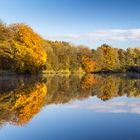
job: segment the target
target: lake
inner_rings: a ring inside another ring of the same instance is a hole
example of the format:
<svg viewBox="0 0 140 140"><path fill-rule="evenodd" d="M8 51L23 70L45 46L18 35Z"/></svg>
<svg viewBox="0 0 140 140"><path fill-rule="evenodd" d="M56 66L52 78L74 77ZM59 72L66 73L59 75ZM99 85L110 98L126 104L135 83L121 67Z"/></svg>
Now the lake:
<svg viewBox="0 0 140 140"><path fill-rule="evenodd" d="M86 75L54 75L32 76L1 76L0 79L0 140L70 140L136 140L140 140L140 76L132 74L116 74L108 75L110 74L94 75L88 74Z"/></svg>

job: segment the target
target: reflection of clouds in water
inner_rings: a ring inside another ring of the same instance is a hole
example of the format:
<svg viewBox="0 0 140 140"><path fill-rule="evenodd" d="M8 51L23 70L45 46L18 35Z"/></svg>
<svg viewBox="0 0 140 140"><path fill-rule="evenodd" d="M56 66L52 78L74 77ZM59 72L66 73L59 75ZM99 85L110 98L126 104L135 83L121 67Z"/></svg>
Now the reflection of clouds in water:
<svg viewBox="0 0 140 140"><path fill-rule="evenodd" d="M67 106L69 108L80 108L80 105L76 104L72 104Z"/></svg>
<svg viewBox="0 0 140 140"><path fill-rule="evenodd" d="M74 104L76 103L68 104L67 106L68 108L81 109L85 109L92 110L96 112L100 112L113 113L127 113L140 114L140 104L139 102L135 102L119 101L111 101L107 102L101 102L97 103L83 104L78 103Z"/></svg>

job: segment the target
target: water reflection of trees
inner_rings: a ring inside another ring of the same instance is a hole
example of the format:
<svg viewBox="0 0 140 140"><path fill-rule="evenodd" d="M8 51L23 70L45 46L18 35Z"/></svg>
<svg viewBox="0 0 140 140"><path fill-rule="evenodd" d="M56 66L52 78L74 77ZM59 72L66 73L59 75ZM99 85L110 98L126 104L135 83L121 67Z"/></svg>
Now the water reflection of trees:
<svg viewBox="0 0 140 140"><path fill-rule="evenodd" d="M33 77L35 78L30 77L31 79L25 77L22 77L18 78L6 79L0 80L0 86L0 120L3 122L10 122L13 124L17 125L21 125L25 124L29 121L30 121L33 116L41 110L39 109L43 106L45 97L46 95L46 87L45 85L39 77Z"/></svg>
<svg viewBox="0 0 140 140"><path fill-rule="evenodd" d="M133 79L128 76L116 75L86 75L81 78L77 76L63 77L56 76L54 77L48 78L47 83L48 90L45 103L48 104L54 103L57 104L65 103L75 99L83 99L91 96L95 96L103 101L108 100L114 97L124 96L131 97L139 97L140 95L140 79Z"/></svg>
<svg viewBox="0 0 140 140"><path fill-rule="evenodd" d="M66 76L60 75L62 76L45 76L44 78L37 76L39 77L2 77L0 80L0 125L5 124L5 122L9 122L16 125L22 125L28 123L34 115L38 113L42 107L47 105L54 104L63 104L69 102L73 100L81 100L93 96L99 98L104 101L110 99L114 97L126 96L131 97L140 97L140 79L132 78L127 77L129 76L113 75L86 75L82 77L77 75Z"/></svg>

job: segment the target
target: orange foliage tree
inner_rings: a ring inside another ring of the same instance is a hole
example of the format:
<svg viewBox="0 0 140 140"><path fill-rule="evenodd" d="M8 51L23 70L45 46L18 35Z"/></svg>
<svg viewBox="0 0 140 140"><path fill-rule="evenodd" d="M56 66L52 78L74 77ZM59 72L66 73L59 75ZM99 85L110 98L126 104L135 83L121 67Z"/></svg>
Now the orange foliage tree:
<svg viewBox="0 0 140 140"><path fill-rule="evenodd" d="M44 50L43 49L42 45L42 41L41 37L37 34L28 26L24 24L15 24L10 26L11 29L14 33L14 37L12 41L14 50L14 56L13 60L14 62L13 69L14 69L18 72L23 72L36 73L39 71L43 70L45 66L46 60L46 54Z"/></svg>
<svg viewBox="0 0 140 140"><path fill-rule="evenodd" d="M88 73L90 73L94 71L95 61L94 63L92 56L93 58L92 51L89 49L84 47L80 47L79 50L79 55L83 70Z"/></svg>

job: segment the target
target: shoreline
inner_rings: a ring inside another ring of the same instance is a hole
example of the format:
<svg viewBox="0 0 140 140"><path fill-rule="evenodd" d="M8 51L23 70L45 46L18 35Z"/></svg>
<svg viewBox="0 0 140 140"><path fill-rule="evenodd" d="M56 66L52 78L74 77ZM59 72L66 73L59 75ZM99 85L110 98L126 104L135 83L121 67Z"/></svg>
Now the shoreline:
<svg viewBox="0 0 140 140"><path fill-rule="evenodd" d="M80 75L87 74L98 74L103 75L118 74L131 74L140 75L140 72L134 71L136 72L132 71L120 72L119 71L117 72L113 71L115 72L111 71L106 71L94 72L90 73L82 72L77 72L79 71L75 72L61 71L53 72L55 71L51 72L53 71L46 71L40 72L36 74L21 73L17 73L13 71L9 70L0 70L0 76L5 75L46 75L44 74L52 75L56 75L63 74L61 75L66 74L66 75L75 74L82 74Z"/></svg>

